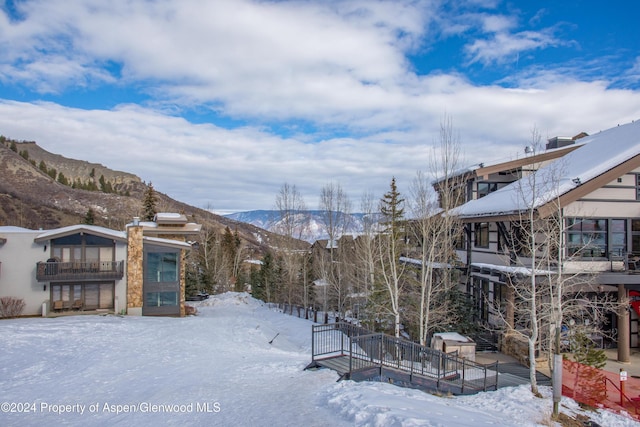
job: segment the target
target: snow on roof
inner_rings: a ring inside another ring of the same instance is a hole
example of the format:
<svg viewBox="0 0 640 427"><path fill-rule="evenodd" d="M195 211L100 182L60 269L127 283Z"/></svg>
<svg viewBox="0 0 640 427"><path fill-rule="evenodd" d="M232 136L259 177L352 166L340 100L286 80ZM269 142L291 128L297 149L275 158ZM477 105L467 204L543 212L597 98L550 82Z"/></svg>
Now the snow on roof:
<svg viewBox="0 0 640 427"><path fill-rule="evenodd" d="M418 265L422 265L422 260L406 257L400 257L399 260L401 262ZM429 262L428 262L425 264L430 265L434 268L439 269L452 268L451 264L446 263L442 263L436 262L437 263Z"/></svg>
<svg viewBox="0 0 640 427"><path fill-rule="evenodd" d="M7 233L5 234L14 233L38 233L43 231L41 230L33 230L21 227L15 226L0 226L0 233Z"/></svg>
<svg viewBox="0 0 640 427"><path fill-rule="evenodd" d="M469 338L462 335L456 332L444 332L442 333L434 333L434 337L439 337L443 339L443 340L461 342L465 343L468 342L473 342Z"/></svg>
<svg viewBox="0 0 640 427"><path fill-rule="evenodd" d="M584 138L582 146L545 166L532 174L486 196L466 203L453 210L453 214L466 218L512 214L533 208L537 208L606 172L640 153L640 120L632 123L612 128Z"/></svg>
<svg viewBox="0 0 640 427"><path fill-rule="evenodd" d="M477 171L479 169L495 166L521 160L525 160L534 159L535 155L525 153L523 156L516 155L508 158L502 158L487 162L483 162L460 168L451 172L449 178L453 178ZM582 145L587 142L585 139L579 139L573 144L545 150L539 154L559 152L564 151ZM438 183L444 180L445 176L440 176L433 180L432 183ZM573 137L557 137L555 138L573 140Z"/></svg>
<svg viewBox="0 0 640 427"><path fill-rule="evenodd" d="M156 218L161 219L179 219L185 216L179 213L175 213L163 212L162 213L158 213L156 214Z"/></svg>
<svg viewBox="0 0 640 427"><path fill-rule="evenodd" d="M126 233L122 231L118 231L99 226L83 224L78 224L54 229L43 232L37 236L36 240L40 241L67 235L77 232L86 232L90 234L95 234L119 240L126 240Z"/></svg>
<svg viewBox="0 0 640 427"><path fill-rule="evenodd" d="M150 237L144 236L142 241L163 246L179 247L182 248L191 249L191 244L177 240L160 238L154 237Z"/></svg>
<svg viewBox="0 0 640 427"><path fill-rule="evenodd" d="M474 267L484 269L488 269L505 273L512 274L519 274L525 276L530 276L532 269L527 267L521 266L508 266L495 264L479 263L471 263L471 266ZM545 270L535 270L535 275L544 275L555 274L555 271Z"/></svg>

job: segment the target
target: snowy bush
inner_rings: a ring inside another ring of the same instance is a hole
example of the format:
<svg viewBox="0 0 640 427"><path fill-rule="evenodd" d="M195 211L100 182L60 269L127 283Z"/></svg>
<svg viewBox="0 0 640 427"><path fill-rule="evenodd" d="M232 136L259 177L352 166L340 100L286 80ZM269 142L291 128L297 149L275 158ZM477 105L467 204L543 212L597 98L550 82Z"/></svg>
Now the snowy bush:
<svg viewBox="0 0 640 427"><path fill-rule="evenodd" d="M0 297L0 318L11 318L19 316L22 312L25 306L24 300L12 297Z"/></svg>

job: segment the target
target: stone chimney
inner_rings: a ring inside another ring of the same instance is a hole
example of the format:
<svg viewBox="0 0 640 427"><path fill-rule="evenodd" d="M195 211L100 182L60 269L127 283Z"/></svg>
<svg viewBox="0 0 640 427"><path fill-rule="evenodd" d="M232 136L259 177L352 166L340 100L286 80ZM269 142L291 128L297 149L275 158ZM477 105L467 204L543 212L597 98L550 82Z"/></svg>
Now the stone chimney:
<svg viewBox="0 0 640 427"><path fill-rule="evenodd" d="M143 297L143 228L139 223L139 218L135 217L132 225L127 226L127 314L132 315L142 315Z"/></svg>

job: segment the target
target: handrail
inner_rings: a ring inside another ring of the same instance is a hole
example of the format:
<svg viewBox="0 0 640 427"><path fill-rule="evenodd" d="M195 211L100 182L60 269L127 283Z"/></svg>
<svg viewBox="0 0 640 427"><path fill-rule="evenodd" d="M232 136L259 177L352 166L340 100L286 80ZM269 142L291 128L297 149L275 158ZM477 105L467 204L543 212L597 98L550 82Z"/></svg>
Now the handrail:
<svg viewBox="0 0 640 427"><path fill-rule="evenodd" d="M94 279L121 279L124 275L124 261L98 261L82 262L78 261L66 262L49 262L37 262L36 267L36 278L40 281L44 281Z"/></svg>
<svg viewBox="0 0 640 427"><path fill-rule="evenodd" d="M438 389L442 384L450 384L460 388L461 392L472 390L482 390L497 389L498 380L497 371L497 363L486 365L467 360L455 354L447 353L418 344L408 340L380 333L375 333L346 322L337 322L332 324L312 325L312 360L316 361L319 356L331 357L342 356L349 356L349 376L356 372L373 367L385 367L409 374L410 382L417 375L436 381ZM487 373L490 369L496 372L495 381L489 382Z"/></svg>
<svg viewBox="0 0 640 427"><path fill-rule="evenodd" d="M607 382L609 382L613 387L615 389L620 393L621 399L621 406L625 406L622 404L624 403L624 399L626 399L627 403L632 405L635 409L635 413L638 414L638 408L640 404L640 401L631 398L624 392L621 389L615 382L610 379L604 376L605 390L607 386Z"/></svg>

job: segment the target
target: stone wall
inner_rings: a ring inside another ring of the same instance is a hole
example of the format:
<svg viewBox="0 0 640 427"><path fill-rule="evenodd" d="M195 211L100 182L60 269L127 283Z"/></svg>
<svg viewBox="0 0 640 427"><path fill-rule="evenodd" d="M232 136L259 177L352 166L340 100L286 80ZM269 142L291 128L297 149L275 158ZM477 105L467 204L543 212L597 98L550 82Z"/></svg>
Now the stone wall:
<svg viewBox="0 0 640 427"><path fill-rule="evenodd" d="M529 367L529 355L528 342L526 338L516 333L507 333L509 334L502 335L500 339L500 351L505 354L514 357L522 364ZM537 364L546 362L548 360L542 355L537 355L536 360Z"/></svg>
<svg viewBox="0 0 640 427"><path fill-rule="evenodd" d="M142 226L129 226L127 230L128 239L127 258L127 310L128 314L134 314L141 315L143 303L143 230Z"/></svg>

